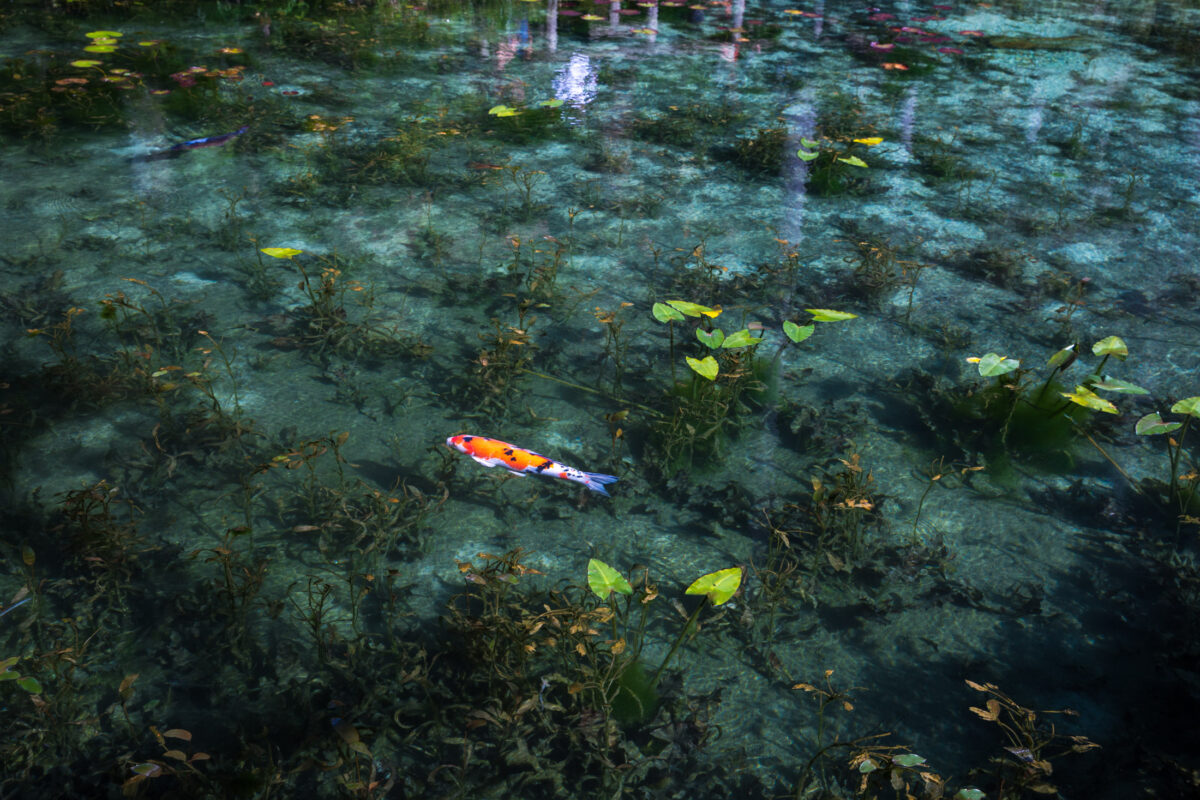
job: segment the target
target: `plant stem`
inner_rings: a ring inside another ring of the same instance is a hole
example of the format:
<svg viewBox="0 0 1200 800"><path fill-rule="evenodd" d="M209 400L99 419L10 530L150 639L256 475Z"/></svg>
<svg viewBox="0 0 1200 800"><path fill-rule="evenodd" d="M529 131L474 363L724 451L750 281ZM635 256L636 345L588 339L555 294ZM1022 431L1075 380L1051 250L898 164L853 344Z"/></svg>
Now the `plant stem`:
<svg viewBox="0 0 1200 800"><path fill-rule="evenodd" d="M670 649L667 655L654 674L649 685L650 689L654 689L657 685L662 673L696 622L701 611L704 608L705 600L700 603L689 617L682 630Z"/></svg>

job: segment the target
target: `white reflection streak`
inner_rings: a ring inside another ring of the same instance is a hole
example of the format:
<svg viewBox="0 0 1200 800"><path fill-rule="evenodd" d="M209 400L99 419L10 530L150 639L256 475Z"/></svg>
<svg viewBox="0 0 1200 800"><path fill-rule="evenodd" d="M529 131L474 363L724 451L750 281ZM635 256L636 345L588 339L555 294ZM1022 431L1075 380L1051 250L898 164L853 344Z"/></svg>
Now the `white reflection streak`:
<svg viewBox="0 0 1200 800"><path fill-rule="evenodd" d="M558 10L558 0L547 0L547 18L546 29L547 51L552 53L556 51L558 38L557 32Z"/></svg>
<svg viewBox="0 0 1200 800"><path fill-rule="evenodd" d="M901 141L909 161L914 160L912 149L912 143L915 121L917 101L917 89L916 85L910 85L906 91L900 119L900 125Z"/></svg>
<svg viewBox="0 0 1200 800"><path fill-rule="evenodd" d="M591 64L589 57L585 54L576 52L571 54L569 61L557 74L553 82L554 97L577 108L582 108L594 100L597 94L597 71Z"/></svg>
<svg viewBox="0 0 1200 800"><path fill-rule="evenodd" d="M806 197L806 184L811 164L791 155L801 148L800 138L812 138L815 132L816 112L811 98L801 99L784 111L789 130L787 149L789 157L784 160L787 165L784 218L780 236L796 246L804 239L803 225Z"/></svg>

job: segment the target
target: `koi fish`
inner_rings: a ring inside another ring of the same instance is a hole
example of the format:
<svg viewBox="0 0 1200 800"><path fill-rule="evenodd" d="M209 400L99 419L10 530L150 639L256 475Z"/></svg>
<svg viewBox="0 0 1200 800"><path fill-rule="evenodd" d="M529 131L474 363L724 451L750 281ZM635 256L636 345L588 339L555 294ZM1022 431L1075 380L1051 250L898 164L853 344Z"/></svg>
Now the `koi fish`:
<svg viewBox="0 0 1200 800"><path fill-rule="evenodd" d="M174 158L189 150L219 146L225 144L246 132L249 126L243 126L235 131L224 134L193 139L176 144L166 149L133 159L139 161L147 161Z"/></svg>
<svg viewBox="0 0 1200 800"><path fill-rule="evenodd" d="M619 479L612 475L585 472L563 464L532 451L492 438L470 435L457 435L446 439L446 446L468 455L477 462L488 468L502 466L517 476L532 474L560 478L583 484L593 491L609 496L604 486L615 482Z"/></svg>

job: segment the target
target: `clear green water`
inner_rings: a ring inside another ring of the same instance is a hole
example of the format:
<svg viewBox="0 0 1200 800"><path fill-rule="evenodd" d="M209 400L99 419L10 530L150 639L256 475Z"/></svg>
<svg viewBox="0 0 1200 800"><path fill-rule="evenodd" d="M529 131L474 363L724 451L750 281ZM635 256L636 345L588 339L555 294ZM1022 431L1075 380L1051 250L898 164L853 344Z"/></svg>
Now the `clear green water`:
<svg viewBox="0 0 1200 800"><path fill-rule="evenodd" d="M1077 709L1077 719L1042 718L1105 749L1062 758L1047 781L1073 797L1181 796L1196 757L1195 524L1177 522L1194 482L1186 437L1171 498L1166 436L1135 436L1134 423L1197 392L1200 105L1195 4L786 5L618 6L560 2L313 5L13 6L4 15L2 242L4 497L0 607L31 598L0 618L0 653L43 691L0 682L5 797L118 796L122 786L154 796L853 796L863 743L810 760L824 744L887 732L947 780L946 797L969 787L1013 798L1014 775L1037 785L998 727L967 711L986 700L963 681L991 682L1029 708ZM551 586L591 608L586 566L593 557L657 584L642 660L655 668L697 604L683 590L699 575L738 564L746 569L740 595L705 614L666 672L658 715L594 734L598 710L580 698L578 666L543 639L524 669L502 677L445 615L450 599L471 587L458 563L520 548L530 568L511 591L537 611ZM441 445L462 432L500 438L582 469L619 475L608 500L562 480L508 480ZM1102 363L1092 344L1112 335L1129 348L1102 369L1147 393L1100 392L1120 413L1089 413L1061 398ZM651 307L677 299L722 309L720 317L659 323ZM792 345L780 326L809 323L813 307L854 313ZM696 325L762 337L754 350L706 347ZM191 731L185 752L212 756L184 768L150 729ZM825 686L825 669L854 702L825 710L798 683ZM1018 358L1025 372L983 379L969 357ZM1042 393L1053 353L1075 342L1080 359ZM721 358L715 383L695 375L684 359ZM247 129L211 148L176 145ZM1017 379L1026 399L1006 412Z"/></svg>

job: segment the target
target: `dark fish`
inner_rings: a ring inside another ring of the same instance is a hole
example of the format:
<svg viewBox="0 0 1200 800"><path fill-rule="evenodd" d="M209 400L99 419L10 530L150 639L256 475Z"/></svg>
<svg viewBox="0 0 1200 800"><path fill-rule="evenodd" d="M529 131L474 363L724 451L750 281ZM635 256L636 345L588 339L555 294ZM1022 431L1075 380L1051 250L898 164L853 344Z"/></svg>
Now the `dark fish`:
<svg viewBox="0 0 1200 800"><path fill-rule="evenodd" d="M187 151L203 148L222 146L247 131L249 126L243 126L235 131L228 133L214 136L202 137L185 141L174 145L169 148L143 156L134 157L131 161L150 161L167 159L177 157Z"/></svg>

